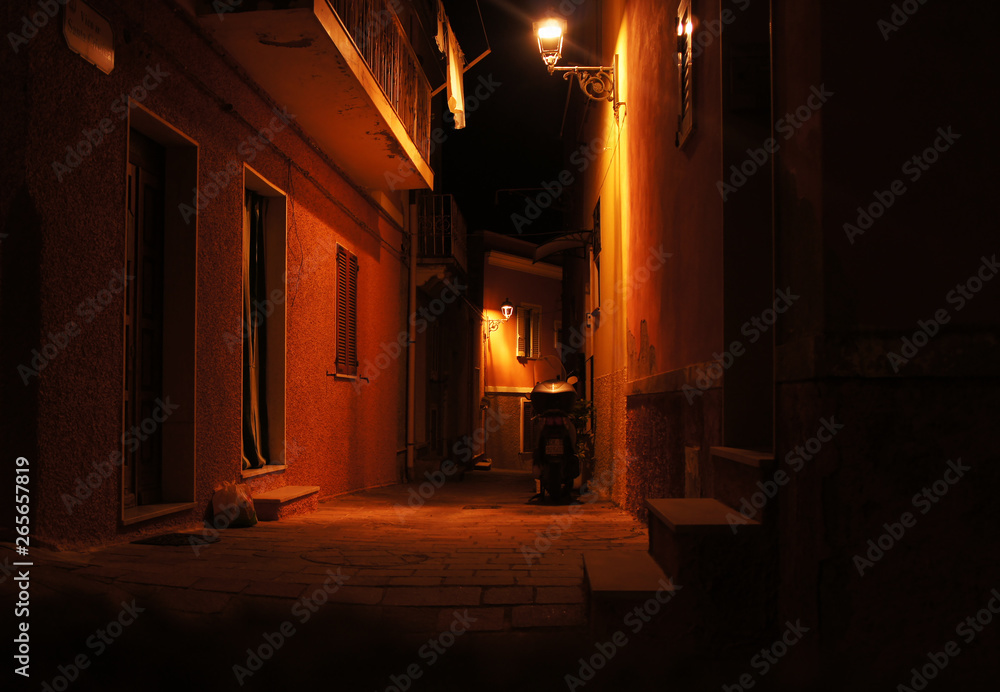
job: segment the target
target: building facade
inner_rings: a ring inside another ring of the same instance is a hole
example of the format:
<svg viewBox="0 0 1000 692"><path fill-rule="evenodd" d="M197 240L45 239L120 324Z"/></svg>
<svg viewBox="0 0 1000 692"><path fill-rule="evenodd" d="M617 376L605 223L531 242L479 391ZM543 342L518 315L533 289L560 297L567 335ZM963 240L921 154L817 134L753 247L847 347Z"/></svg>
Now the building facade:
<svg viewBox="0 0 1000 692"><path fill-rule="evenodd" d="M4 323L2 421L5 449L29 460L34 474L35 539L62 547L116 542L201 524L215 489L229 480L246 482L254 494L292 485L322 496L400 481L406 474L408 408L407 382L412 244L409 189L433 188L430 68L440 61L422 27L432 6L422 2L141 3L97 0L56 4L51 16L40 3L6 3L3 25L14 28L4 52L3 87L10 124L0 134L4 150L0 295Z"/></svg>
<svg viewBox="0 0 1000 692"><path fill-rule="evenodd" d="M482 429L489 431L484 451L496 468L530 471L532 466L532 452L537 435L536 424L530 402L526 398L537 383L562 376L559 339L562 317L562 267L548 262L535 262L533 258L536 247L533 243L484 231L482 262L484 316L482 338ZM504 319L501 308L506 302L514 307L510 318Z"/></svg>
<svg viewBox="0 0 1000 692"><path fill-rule="evenodd" d="M714 498L765 523L780 549L757 565L732 564L732 570L764 569L773 591L772 618L816 625L816 634L803 641L800 670L825 670L833 684L894 685L968 613L983 607L990 588L979 526L997 476L1000 447L984 432L997 409L996 333L995 234L984 226L983 152L997 141L983 108L971 107L966 83L951 76L941 54L961 54L966 64L987 64L982 35L943 4L631 0L559 7L575 43L591 51L567 52L568 64L617 65L619 108L578 99L568 107L576 139L567 143L567 170L573 170L573 152L598 141L600 156L576 194L576 210L567 227L594 229L587 270L575 290L586 295L588 319L579 320L596 408L596 478L611 478L605 493L621 506L645 518L647 498ZM907 512L919 522L903 539L881 536ZM920 494L936 482L948 499L920 501ZM986 653L980 646L962 668L970 676ZM931 607L924 598L943 580L950 584ZM948 565L962 570L961 585L953 581ZM905 544L890 556L884 545Z"/></svg>

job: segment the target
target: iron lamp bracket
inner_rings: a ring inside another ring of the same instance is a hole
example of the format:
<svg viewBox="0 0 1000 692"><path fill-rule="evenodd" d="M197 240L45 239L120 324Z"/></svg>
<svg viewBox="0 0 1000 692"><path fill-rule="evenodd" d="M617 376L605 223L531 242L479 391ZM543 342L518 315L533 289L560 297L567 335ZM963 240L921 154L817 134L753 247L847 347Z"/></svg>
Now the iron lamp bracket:
<svg viewBox="0 0 1000 692"><path fill-rule="evenodd" d="M572 66L560 67L553 65L548 65L548 70L551 75L561 71L564 79L569 80L575 76L582 91L591 99L601 101L605 100L612 102L617 121L620 106L625 104L619 100L618 57L616 53L612 66Z"/></svg>

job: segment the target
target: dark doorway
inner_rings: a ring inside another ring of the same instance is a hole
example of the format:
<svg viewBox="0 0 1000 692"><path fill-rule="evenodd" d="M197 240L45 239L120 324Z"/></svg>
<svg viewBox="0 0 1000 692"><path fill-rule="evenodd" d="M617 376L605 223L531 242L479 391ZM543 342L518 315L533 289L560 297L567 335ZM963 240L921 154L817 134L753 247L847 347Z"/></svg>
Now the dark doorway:
<svg viewBox="0 0 1000 692"><path fill-rule="evenodd" d="M165 153L163 147L135 130L130 130L127 199L127 256L126 275L133 278L126 281L125 332L124 432L125 508L158 503L162 501L162 428L153 416L163 391L164 251L164 206L163 185L165 166Z"/></svg>

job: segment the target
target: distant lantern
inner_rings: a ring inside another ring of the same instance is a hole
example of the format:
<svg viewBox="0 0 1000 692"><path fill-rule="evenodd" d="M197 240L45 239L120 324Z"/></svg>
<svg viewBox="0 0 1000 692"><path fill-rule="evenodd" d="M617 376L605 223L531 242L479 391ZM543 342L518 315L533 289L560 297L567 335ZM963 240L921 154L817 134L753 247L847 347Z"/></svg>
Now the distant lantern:
<svg viewBox="0 0 1000 692"><path fill-rule="evenodd" d="M501 325L507 322L514 312L514 305L507 299L501 306L501 311L504 319L489 319L485 313L483 314L484 326L484 339L488 339L490 334L498 330Z"/></svg>
<svg viewBox="0 0 1000 692"><path fill-rule="evenodd" d="M505 300L501 307L502 315L503 313L504 320L508 320L512 315L514 310L514 306L509 300Z"/></svg>

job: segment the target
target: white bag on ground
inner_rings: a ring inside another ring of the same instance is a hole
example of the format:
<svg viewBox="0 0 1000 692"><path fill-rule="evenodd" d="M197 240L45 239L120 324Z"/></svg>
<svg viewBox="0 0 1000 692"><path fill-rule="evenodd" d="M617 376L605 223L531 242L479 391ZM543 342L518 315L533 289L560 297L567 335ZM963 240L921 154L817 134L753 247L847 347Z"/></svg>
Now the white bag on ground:
<svg viewBox="0 0 1000 692"><path fill-rule="evenodd" d="M258 521L250 492L247 485L242 483L226 482L222 487L216 490L212 500L213 510L213 523L217 528L232 527L245 527L255 525Z"/></svg>

